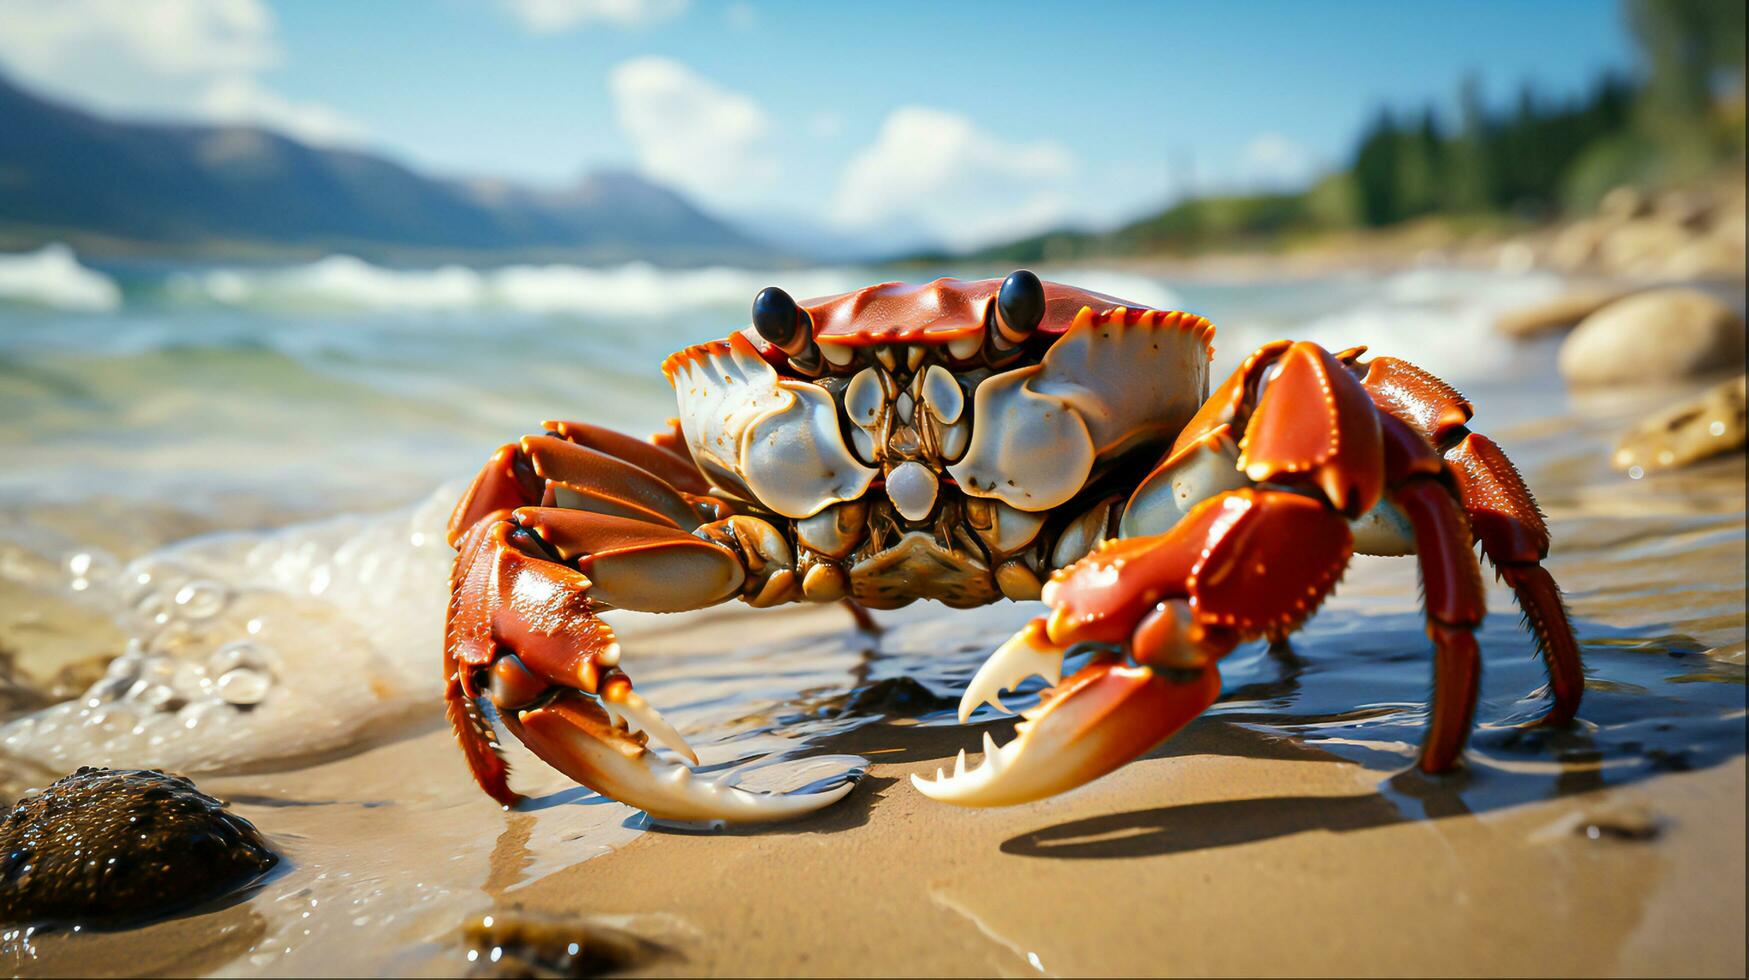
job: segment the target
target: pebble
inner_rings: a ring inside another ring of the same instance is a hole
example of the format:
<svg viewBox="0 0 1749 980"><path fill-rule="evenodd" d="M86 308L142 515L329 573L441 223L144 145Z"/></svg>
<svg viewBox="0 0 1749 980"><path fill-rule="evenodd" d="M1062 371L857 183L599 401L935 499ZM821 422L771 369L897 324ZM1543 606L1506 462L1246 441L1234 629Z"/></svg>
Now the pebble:
<svg viewBox="0 0 1749 980"><path fill-rule="evenodd" d="M1744 357L1744 323L1734 310L1707 293L1692 289L1674 288L1646 291L1613 302L1585 318L1565 339L1558 355L1561 374L1573 385L1643 385L1686 380L1741 367Z"/></svg>

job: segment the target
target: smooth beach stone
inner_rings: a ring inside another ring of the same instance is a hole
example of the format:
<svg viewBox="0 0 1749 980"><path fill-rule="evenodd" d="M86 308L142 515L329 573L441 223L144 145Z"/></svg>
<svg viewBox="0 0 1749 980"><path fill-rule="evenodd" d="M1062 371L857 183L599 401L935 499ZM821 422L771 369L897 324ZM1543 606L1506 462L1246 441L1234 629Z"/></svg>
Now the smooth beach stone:
<svg viewBox="0 0 1749 980"><path fill-rule="evenodd" d="M226 810L223 803L200 792L189 779L160 772L83 767L39 793L19 801L0 825L0 923L125 925L161 917L222 896L253 883L279 860L253 825Z"/></svg>
<svg viewBox="0 0 1749 980"><path fill-rule="evenodd" d="M1682 466L1744 448L1746 432L1746 377L1741 375L1666 410L1634 427L1621 437L1612 460L1616 469L1643 472Z"/></svg>
<svg viewBox="0 0 1749 980"><path fill-rule="evenodd" d="M1741 366L1744 356L1744 323L1732 308L1707 293L1689 289L1660 289L1632 295L1607 306L1586 318L1565 340L1558 355L1562 375L1574 385L1650 384L1694 378Z"/></svg>
<svg viewBox="0 0 1749 980"><path fill-rule="evenodd" d="M1628 294L1620 289L1594 289L1572 292L1502 314L1495 322L1496 331L1509 337L1522 338L1571 329L1585 318Z"/></svg>

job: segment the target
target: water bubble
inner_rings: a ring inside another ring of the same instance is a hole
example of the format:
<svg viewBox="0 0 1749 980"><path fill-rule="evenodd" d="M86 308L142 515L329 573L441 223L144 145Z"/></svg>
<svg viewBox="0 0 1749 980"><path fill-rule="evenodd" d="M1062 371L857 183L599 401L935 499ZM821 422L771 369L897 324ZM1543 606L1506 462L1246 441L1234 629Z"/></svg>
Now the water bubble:
<svg viewBox="0 0 1749 980"><path fill-rule="evenodd" d="M146 591L139 595L132 603L136 615L144 621L161 625L168 622L170 618L170 604L163 595L155 591Z"/></svg>
<svg viewBox="0 0 1749 980"><path fill-rule="evenodd" d="M186 698L193 698L205 692L212 684L206 670L201 665L187 661L178 661L175 666L170 684L178 693Z"/></svg>
<svg viewBox="0 0 1749 980"><path fill-rule="evenodd" d="M126 700L157 710L173 710L172 705L178 705L187 699L179 696L173 687L165 683L157 683L143 679L136 682L127 693Z"/></svg>
<svg viewBox="0 0 1749 980"><path fill-rule="evenodd" d="M277 653L269 646L251 640L242 640L224 644L207 659L207 671L216 677L239 667L277 674L281 666L281 661Z"/></svg>
<svg viewBox="0 0 1749 980"><path fill-rule="evenodd" d="M266 696L271 686L271 680L267 675L244 667L238 667L227 672L218 679L215 690L223 700L234 705L252 705L260 703Z"/></svg>
<svg viewBox="0 0 1749 980"><path fill-rule="evenodd" d="M178 663L174 658L161 655L152 655L145 658L141 665L140 674L141 679L154 683L169 684L175 679Z"/></svg>
<svg viewBox="0 0 1749 980"><path fill-rule="evenodd" d="M102 585L113 579L120 569L114 558L101 551L79 551L68 556L66 563L70 587L76 591L84 591L95 585Z"/></svg>
<svg viewBox="0 0 1749 980"><path fill-rule="evenodd" d="M139 676L144 657L144 653L137 646L135 642L130 642L128 650L115 658L107 665L104 680L130 683Z"/></svg>
<svg viewBox="0 0 1749 980"><path fill-rule="evenodd" d="M88 688L83 697L87 704L91 704L115 701L124 698L134 683L133 679L125 677L105 677Z"/></svg>
<svg viewBox="0 0 1749 980"><path fill-rule="evenodd" d="M197 580L183 585L175 594L175 602L183 616L193 619L209 619L221 612L229 601L228 589L220 583L210 580Z"/></svg>
<svg viewBox="0 0 1749 980"><path fill-rule="evenodd" d="M216 719L225 717L230 710L230 706L219 700L208 699L188 704L178 714L178 718L183 728L191 731L211 723Z"/></svg>
<svg viewBox="0 0 1749 980"><path fill-rule="evenodd" d="M133 712L123 705L107 705L95 711L86 721L87 726L94 727L111 736L119 736L128 733L136 723L136 718Z"/></svg>
<svg viewBox="0 0 1749 980"><path fill-rule="evenodd" d="M181 619L171 619L149 635L146 644L147 649L153 653L174 658L187 659L208 646L210 642L205 633L204 625Z"/></svg>

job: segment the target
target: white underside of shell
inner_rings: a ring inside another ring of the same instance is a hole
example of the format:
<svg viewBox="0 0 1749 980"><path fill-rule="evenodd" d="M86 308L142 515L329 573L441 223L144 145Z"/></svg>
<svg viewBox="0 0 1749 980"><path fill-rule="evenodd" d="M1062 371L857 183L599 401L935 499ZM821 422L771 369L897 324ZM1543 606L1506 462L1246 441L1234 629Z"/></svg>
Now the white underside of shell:
<svg viewBox="0 0 1749 980"><path fill-rule="evenodd" d="M997 498L1021 510L1042 511L1061 505L1083 488L1097 461L1148 438L1167 438L1183 427L1206 396L1208 361L1205 339L1196 331L1142 324L1127 324L1082 318L1051 346L1040 363L989 377L974 392L970 446L949 471L968 494Z"/></svg>
<svg viewBox="0 0 1749 980"><path fill-rule="evenodd" d="M888 475L886 485L887 495L900 515L908 521L920 521L927 517L934 506L938 493L938 480L934 472L920 463L913 461L906 461L893 469Z"/></svg>
<svg viewBox="0 0 1749 980"><path fill-rule="evenodd" d="M724 345L693 353L673 374L681 428L691 453L711 479L730 483L726 490L749 493L760 503L785 517L805 518L834 503L861 497L878 473L853 456L842 435L836 403L824 389L809 382L782 379L741 334L734 334Z"/></svg>

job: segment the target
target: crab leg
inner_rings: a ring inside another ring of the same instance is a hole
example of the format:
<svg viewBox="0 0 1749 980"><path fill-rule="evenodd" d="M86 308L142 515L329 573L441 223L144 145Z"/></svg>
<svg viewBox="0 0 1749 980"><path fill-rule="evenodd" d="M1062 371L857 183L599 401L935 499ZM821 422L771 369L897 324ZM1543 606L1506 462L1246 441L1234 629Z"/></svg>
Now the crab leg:
<svg viewBox="0 0 1749 980"><path fill-rule="evenodd" d="M1581 655L1558 587L1543 565L1551 540L1537 503L1509 458L1492 440L1465 427L1474 412L1468 400L1440 379L1409 362L1382 356L1363 364L1350 365L1382 410L1408 423L1442 453L1451 470L1468 523L1484 553L1513 590L1546 664L1553 703L1542 721L1553 726L1568 723L1575 715L1583 694L1584 679Z"/></svg>
<svg viewBox="0 0 1749 980"><path fill-rule="evenodd" d="M1435 683L1428 729L1419 760L1420 769L1435 773L1449 769L1462 752L1470 731L1479 694L1481 658L1474 634L1486 614L1484 589L1468 523L1462 514L1445 463L1431 446L1405 422L1383 412L1380 419L1390 497L1410 524L1421 573L1427 632L1435 647Z"/></svg>

